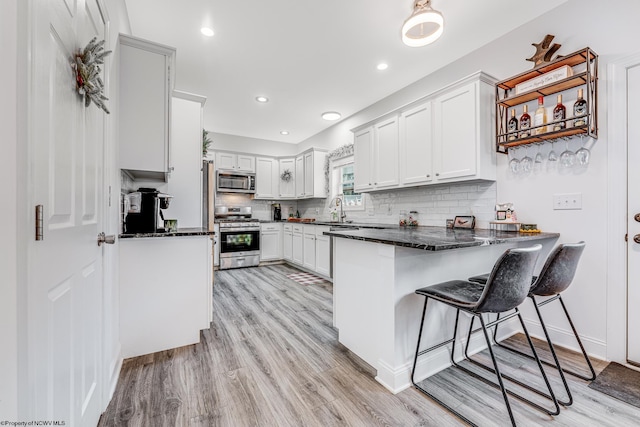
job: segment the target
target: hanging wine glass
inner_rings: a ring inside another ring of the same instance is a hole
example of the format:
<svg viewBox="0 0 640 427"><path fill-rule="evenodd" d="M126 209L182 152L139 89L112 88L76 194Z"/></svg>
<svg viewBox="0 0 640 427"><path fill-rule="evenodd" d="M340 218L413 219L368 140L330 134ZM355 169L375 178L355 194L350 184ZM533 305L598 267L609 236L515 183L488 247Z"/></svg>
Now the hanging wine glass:
<svg viewBox="0 0 640 427"><path fill-rule="evenodd" d="M577 150L575 154L577 162L579 165L584 166L588 165L590 158L590 152L587 148L582 145L583 143L583 138L581 135L581 148Z"/></svg>
<svg viewBox="0 0 640 427"><path fill-rule="evenodd" d="M533 165L533 160L532 158L528 156L528 147L525 147L525 157L520 160L520 167L521 171L523 174L527 174L531 172Z"/></svg>
<svg viewBox="0 0 640 427"><path fill-rule="evenodd" d="M551 143L551 150L548 155L548 161L553 162L559 161L558 160L558 156L554 150L554 144L556 140L553 140Z"/></svg>
<svg viewBox="0 0 640 427"><path fill-rule="evenodd" d="M510 157L509 166L510 169L512 173L517 175L520 171L520 162L516 157L516 152L517 148L512 147L508 149L508 156Z"/></svg>
<svg viewBox="0 0 640 427"><path fill-rule="evenodd" d="M543 157L540 151L540 148L541 144L537 144L538 148L537 153L534 159L534 163L533 168L534 172L538 172L542 169Z"/></svg>
<svg viewBox="0 0 640 427"><path fill-rule="evenodd" d="M576 154L568 149L568 138L564 141L566 142L565 151L563 151L560 155L560 165L565 168L567 169L571 168L575 165L576 161Z"/></svg>

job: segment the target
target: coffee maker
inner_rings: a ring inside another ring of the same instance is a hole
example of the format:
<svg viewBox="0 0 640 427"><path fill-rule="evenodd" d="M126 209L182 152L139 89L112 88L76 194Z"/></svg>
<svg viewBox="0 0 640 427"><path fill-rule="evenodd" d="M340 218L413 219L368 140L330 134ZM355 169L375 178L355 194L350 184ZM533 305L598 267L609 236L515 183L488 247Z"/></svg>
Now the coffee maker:
<svg viewBox="0 0 640 427"><path fill-rule="evenodd" d="M128 205L124 226L124 233L128 234L141 233L155 233L164 231L164 225L162 209L165 209L169 207L171 196L167 194L160 193L157 189L151 188L140 188L135 192L127 195Z"/></svg>
<svg viewBox="0 0 640 427"><path fill-rule="evenodd" d="M281 205L278 203L274 204L272 204L273 210L273 220L276 221L280 221L281 219Z"/></svg>

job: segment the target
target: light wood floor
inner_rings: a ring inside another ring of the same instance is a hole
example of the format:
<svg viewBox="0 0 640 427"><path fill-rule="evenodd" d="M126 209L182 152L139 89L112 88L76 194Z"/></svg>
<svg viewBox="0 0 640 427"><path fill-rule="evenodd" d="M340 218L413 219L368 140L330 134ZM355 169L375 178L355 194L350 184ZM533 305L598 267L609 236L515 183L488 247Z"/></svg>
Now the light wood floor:
<svg viewBox="0 0 640 427"><path fill-rule="evenodd" d="M394 396L375 381L372 369L337 342L337 333L332 327L332 289L330 284L303 286L288 279L286 274L298 271L284 264L265 267L220 271L215 273L214 302L214 319L210 329L202 332L199 344L125 360L113 399L100 421L99 426L461 426L462 422L412 387ZM640 426L640 410L588 388L588 383L568 376L576 402L552 419L513 399L512 404L517 422L523 426ZM510 424L500 393L451 368L431 378L429 387L481 426L503 426ZM511 371L531 383L538 383L531 363L502 351L500 355L505 371ZM557 394L563 395L555 374L549 369ZM599 372L607 364L596 361L596 368Z"/></svg>

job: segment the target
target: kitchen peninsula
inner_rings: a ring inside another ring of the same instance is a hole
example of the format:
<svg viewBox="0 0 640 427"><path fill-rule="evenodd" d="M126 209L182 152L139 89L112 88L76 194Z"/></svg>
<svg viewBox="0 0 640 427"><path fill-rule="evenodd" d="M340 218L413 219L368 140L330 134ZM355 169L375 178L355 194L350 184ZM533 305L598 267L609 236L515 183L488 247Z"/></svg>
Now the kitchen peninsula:
<svg viewBox="0 0 640 427"><path fill-rule="evenodd" d="M454 230L441 227L396 227L381 229L359 229L331 231L324 233L333 237L334 326L339 330L339 341L377 370L376 379L394 394L410 386L410 376L424 299L414 294L416 289L448 280L465 279L473 275L490 271L498 257L509 248L542 244L543 248L539 257L536 272L540 270L547 255L559 237L558 233L527 233L485 230ZM425 325L425 346L452 337L455 311L441 304L432 303ZM417 378L425 378L450 365L448 347L442 347L417 367ZM470 350L476 352L482 349L483 340L479 336L472 339ZM468 319L461 317L460 332L468 325ZM501 335L510 333L508 323L500 330Z"/></svg>
<svg viewBox="0 0 640 427"><path fill-rule="evenodd" d="M200 330L208 328L211 321L212 311L212 240L214 232L201 228L180 228L174 232L156 232L119 235L120 319L120 337L123 357L128 358L200 342Z"/></svg>

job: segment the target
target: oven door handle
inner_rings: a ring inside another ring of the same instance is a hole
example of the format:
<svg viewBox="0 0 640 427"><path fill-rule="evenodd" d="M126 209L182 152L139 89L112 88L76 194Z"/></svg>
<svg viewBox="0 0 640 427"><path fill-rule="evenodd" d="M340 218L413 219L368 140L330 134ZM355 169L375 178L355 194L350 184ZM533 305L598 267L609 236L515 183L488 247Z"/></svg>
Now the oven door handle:
<svg viewBox="0 0 640 427"><path fill-rule="evenodd" d="M248 232L259 232L261 228L257 227L238 227L236 228L221 228L220 233L223 234L227 233Z"/></svg>

